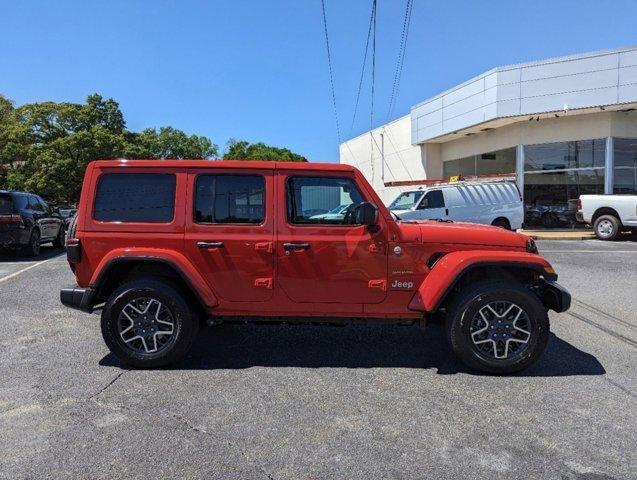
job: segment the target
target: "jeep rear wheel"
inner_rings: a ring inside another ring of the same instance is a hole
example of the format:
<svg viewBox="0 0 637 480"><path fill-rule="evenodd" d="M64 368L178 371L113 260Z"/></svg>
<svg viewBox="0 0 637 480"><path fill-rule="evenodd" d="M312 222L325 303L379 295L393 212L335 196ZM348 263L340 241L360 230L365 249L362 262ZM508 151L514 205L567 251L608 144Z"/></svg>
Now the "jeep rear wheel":
<svg viewBox="0 0 637 480"><path fill-rule="evenodd" d="M199 322L197 316L188 305L179 291L172 286L165 283L149 279L141 279L124 284L110 296L104 307L101 318L101 327L104 340L111 352L124 363L137 367L160 367L178 361L187 353L196 337Z"/></svg>
<svg viewBox="0 0 637 480"><path fill-rule="evenodd" d="M480 371L497 374L513 373L527 368L537 360L545 348L548 341L549 329L547 310L535 294L522 286L500 281L485 281L477 284L455 299L449 310L446 322L447 335L452 348L461 360L470 367Z"/></svg>

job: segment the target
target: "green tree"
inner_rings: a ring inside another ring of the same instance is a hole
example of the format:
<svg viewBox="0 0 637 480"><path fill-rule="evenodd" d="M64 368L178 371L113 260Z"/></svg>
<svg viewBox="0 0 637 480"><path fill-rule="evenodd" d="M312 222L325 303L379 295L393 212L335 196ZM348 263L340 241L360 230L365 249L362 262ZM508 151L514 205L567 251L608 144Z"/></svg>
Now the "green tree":
<svg viewBox="0 0 637 480"><path fill-rule="evenodd" d="M34 191L57 203L75 203L79 198L82 181L87 164L92 160L119 158L210 158L216 154L217 146L207 137L187 134L171 127L163 127L158 130L148 129L138 133L128 131L118 103L112 99L105 99L97 94L91 94L83 104L47 102L27 104L14 108L13 103L0 95L0 188L10 188Z"/></svg>
<svg viewBox="0 0 637 480"><path fill-rule="evenodd" d="M193 135L189 136L182 131L169 127L161 127L158 132L156 129L146 129L139 133L130 133L128 137L128 145L125 155L128 158L150 158L173 159L209 159L215 157L218 151L218 147L208 137Z"/></svg>
<svg viewBox="0 0 637 480"><path fill-rule="evenodd" d="M224 160L255 160L278 161L308 162L306 158L286 148L280 148L267 145L261 142L253 143L232 139L227 142L227 150L223 157Z"/></svg>

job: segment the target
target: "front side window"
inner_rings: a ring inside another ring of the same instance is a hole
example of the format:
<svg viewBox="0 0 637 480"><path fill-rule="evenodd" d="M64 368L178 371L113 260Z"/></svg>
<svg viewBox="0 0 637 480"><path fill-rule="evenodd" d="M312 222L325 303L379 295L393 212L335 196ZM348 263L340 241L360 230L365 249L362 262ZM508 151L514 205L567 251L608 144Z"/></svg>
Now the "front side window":
<svg viewBox="0 0 637 480"><path fill-rule="evenodd" d="M331 177L289 177L287 184L288 221L292 224L310 225L314 224L325 225L339 225L354 224L354 208L365 200L351 178Z"/></svg>
<svg viewBox="0 0 637 480"><path fill-rule="evenodd" d="M411 191L407 192L403 192L390 204L389 208L393 210L405 210L412 209L421 197L423 193L422 191Z"/></svg>
<svg viewBox="0 0 637 480"><path fill-rule="evenodd" d="M202 174L197 177L196 184L196 190L194 220L198 223L219 224L259 224L263 223L265 216L264 202L265 180L263 176L257 175L246 175Z"/></svg>
<svg viewBox="0 0 637 480"><path fill-rule="evenodd" d="M419 209L444 208L444 201L443 194L441 190L433 190L428 192L427 192L423 200L419 206Z"/></svg>
<svg viewBox="0 0 637 480"><path fill-rule="evenodd" d="M29 199L29 209L33 211L41 212L45 211L42 205L38 200L36 196L30 194Z"/></svg>
<svg viewBox="0 0 637 480"><path fill-rule="evenodd" d="M119 173L115 174L104 174L99 178L95 199L93 216L95 220L107 222L130 222L169 223L173 218L174 210L176 179L175 174L135 173Z"/></svg>

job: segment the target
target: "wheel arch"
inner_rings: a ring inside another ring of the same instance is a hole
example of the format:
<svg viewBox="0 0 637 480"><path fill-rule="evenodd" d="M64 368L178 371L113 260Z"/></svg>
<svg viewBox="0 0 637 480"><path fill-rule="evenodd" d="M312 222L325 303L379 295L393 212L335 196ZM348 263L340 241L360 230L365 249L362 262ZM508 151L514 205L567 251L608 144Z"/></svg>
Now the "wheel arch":
<svg viewBox="0 0 637 480"><path fill-rule="evenodd" d="M105 262L91 280L90 286L95 292L94 304L100 303L106 300L110 294L125 282L146 277L161 279L178 287L201 314L208 314L211 307L215 306L217 302L212 292L196 286L196 282L204 279L194 279L176 262L170 259L155 256L141 255L127 255L111 258Z"/></svg>
<svg viewBox="0 0 637 480"><path fill-rule="evenodd" d="M548 262L537 255L515 252L482 252L454 252L446 255L437 262L417 290L409 305L409 309L433 313L445 307L463 285L486 279L504 279L518 282L522 284L540 284L540 276L549 281L555 281L557 278Z"/></svg>
<svg viewBox="0 0 637 480"><path fill-rule="evenodd" d="M598 207L600 208L596 209L591 218L591 224L594 224L597 219L601 216L606 215L611 215L617 218L621 225L621 219L617 211L611 207Z"/></svg>

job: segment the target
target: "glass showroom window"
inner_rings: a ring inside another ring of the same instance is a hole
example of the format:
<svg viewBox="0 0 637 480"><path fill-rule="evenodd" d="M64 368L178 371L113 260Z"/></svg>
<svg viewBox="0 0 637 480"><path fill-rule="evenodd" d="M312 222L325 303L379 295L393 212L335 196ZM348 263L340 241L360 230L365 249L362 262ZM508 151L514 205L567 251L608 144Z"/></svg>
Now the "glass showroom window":
<svg viewBox="0 0 637 480"><path fill-rule="evenodd" d="M637 139L630 139L614 138L614 152L613 193L620 194L637 194Z"/></svg>
<svg viewBox="0 0 637 480"><path fill-rule="evenodd" d="M514 175L516 170L516 148L508 148L501 150L475 155L455 160L445 161L443 164L443 176L446 178L457 175L466 176L496 175L509 174Z"/></svg>
<svg viewBox="0 0 637 480"><path fill-rule="evenodd" d="M604 192L605 139L565 142L525 146L524 191L525 225L552 228L573 226L576 222L575 217L577 200L581 194L600 194Z"/></svg>

